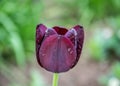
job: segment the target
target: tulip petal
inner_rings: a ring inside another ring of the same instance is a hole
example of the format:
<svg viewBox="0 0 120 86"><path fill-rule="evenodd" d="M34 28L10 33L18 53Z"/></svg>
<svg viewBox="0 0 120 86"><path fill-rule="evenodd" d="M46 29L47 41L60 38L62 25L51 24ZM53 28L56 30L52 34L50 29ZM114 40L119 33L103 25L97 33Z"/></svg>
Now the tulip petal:
<svg viewBox="0 0 120 86"><path fill-rule="evenodd" d="M67 29L63 27L56 26L52 28L55 29L56 32L60 35L64 35L68 30Z"/></svg>
<svg viewBox="0 0 120 86"><path fill-rule="evenodd" d="M47 30L47 27L42 24L38 24L40 25L37 25L36 30L36 40L37 44L41 44L43 38L46 30Z"/></svg>
<svg viewBox="0 0 120 86"><path fill-rule="evenodd" d="M47 27L42 24L38 24L40 25L37 25L36 30L36 55L38 63L42 66L41 62L40 64L39 55L39 50L43 39L45 34L45 32L47 29Z"/></svg>
<svg viewBox="0 0 120 86"><path fill-rule="evenodd" d="M76 37L77 41L77 48L76 46L77 56L76 61L74 65L73 64L73 68L77 63L80 57L83 45L84 37L84 31L82 26L78 25L74 26L76 27L72 27L76 30L77 34L77 39Z"/></svg>
<svg viewBox="0 0 120 86"><path fill-rule="evenodd" d="M68 31L65 35L65 37L69 38L74 45L76 48L77 46L77 39L76 41L77 37L77 33L75 29L72 29Z"/></svg>
<svg viewBox="0 0 120 86"><path fill-rule="evenodd" d="M52 35L53 35L58 33L53 29L47 29L45 35L44 40L48 37Z"/></svg>
<svg viewBox="0 0 120 86"><path fill-rule="evenodd" d="M74 45L76 49L77 53L77 56L75 64L74 63L73 68L77 63L80 57L80 56L82 49L84 37L84 34L83 27L82 27L78 25L74 27L65 34L65 37L69 38Z"/></svg>
<svg viewBox="0 0 120 86"><path fill-rule="evenodd" d="M76 59L76 50L74 46L71 41L67 38L61 35L54 34L56 35L52 35L45 39L41 46L40 50L39 51L39 58L41 63L45 69L52 72L56 72L56 73L68 71L74 64Z"/></svg>

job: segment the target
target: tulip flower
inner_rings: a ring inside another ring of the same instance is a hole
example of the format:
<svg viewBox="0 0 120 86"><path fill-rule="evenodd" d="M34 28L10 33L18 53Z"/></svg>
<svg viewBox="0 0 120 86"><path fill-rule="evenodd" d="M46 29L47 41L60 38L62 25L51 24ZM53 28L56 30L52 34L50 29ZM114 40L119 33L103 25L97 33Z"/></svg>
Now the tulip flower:
<svg viewBox="0 0 120 86"><path fill-rule="evenodd" d="M54 73L58 73L65 72L69 70L74 67L77 63L80 57L83 45L84 37L84 31L82 26L78 25L75 26L69 30L63 27L57 26L50 28L49 28L42 24L39 24L36 29L36 54L37 60L40 66L49 71Z"/></svg>

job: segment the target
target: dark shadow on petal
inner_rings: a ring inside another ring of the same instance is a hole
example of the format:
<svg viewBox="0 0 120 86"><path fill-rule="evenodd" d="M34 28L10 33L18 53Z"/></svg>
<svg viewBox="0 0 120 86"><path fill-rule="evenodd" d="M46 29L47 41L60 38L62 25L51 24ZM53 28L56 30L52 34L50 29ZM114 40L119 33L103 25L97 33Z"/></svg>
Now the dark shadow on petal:
<svg viewBox="0 0 120 86"><path fill-rule="evenodd" d="M55 29L56 32L60 35L65 35L65 34L68 30L67 29L63 27L56 26L52 28Z"/></svg>

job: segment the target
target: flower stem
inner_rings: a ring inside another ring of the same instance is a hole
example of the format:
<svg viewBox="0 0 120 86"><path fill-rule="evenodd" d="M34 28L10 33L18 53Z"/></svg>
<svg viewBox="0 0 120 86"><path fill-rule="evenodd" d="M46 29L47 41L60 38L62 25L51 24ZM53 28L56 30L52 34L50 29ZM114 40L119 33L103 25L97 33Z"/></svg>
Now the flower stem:
<svg viewBox="0 0 120 86"><path fill-rule="evenodd" d="M59 77L58 73L54 73L53 76L53 81L52 86L58 86L58 81Z"/></svg>

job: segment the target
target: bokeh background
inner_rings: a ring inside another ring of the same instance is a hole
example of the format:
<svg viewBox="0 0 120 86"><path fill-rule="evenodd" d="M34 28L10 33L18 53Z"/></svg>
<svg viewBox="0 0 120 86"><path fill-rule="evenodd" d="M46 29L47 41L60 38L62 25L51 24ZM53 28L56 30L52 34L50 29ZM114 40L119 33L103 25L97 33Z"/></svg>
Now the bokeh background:
<svg viewBox="0 0 120 86"><path fill-rule="evenodd" d="M40 23L44 24L48 27L57 26L55 25L67 27L69 29L74 26L78 24L84 26L85 34L85 38L84 45L81 57L78 63L74 68L69 71L65 73L60 73L59 86L120 86L120 0L0 0L0 86L51 86L52 82L52 73L49 72L41 68L38 64L36 60L35 51L35 35L36 25Z"/></svg>

